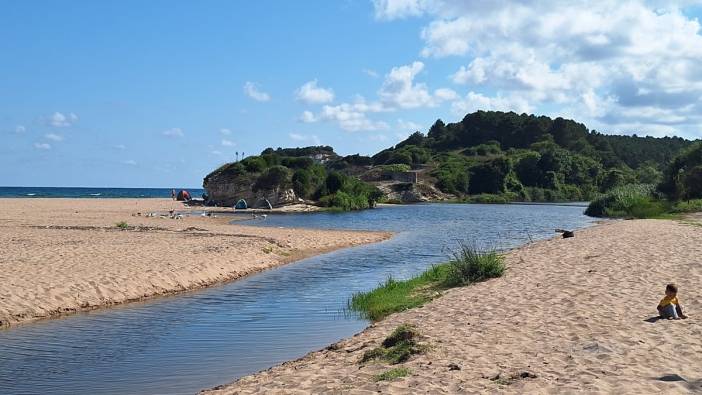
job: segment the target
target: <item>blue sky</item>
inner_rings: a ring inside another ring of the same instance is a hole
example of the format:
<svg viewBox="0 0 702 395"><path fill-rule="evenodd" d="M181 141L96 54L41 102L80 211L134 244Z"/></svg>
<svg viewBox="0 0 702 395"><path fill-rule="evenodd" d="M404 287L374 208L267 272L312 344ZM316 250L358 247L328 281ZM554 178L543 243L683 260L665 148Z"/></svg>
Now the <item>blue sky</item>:
<svg viewBox="0 0 702 395"><path fill-rule="evenodd" d="M415 130L425 131L437 117L453 122L478 109L510 110L571 117L604 132L701 137L702 81L702 39L699 29L700 6L687 2L674 5L652 2L571 4L563 11L560 4L498 1L487 4L442 0L317 1L298 2L76 1L0 1L0 136L0 185L165 187L178 186L198 187L209 170L235 157L235 152L255 154L267 147L331 144L340 154L371 154L392 145ZM566 19L570 12L592 22L579 27Z"/></svg>

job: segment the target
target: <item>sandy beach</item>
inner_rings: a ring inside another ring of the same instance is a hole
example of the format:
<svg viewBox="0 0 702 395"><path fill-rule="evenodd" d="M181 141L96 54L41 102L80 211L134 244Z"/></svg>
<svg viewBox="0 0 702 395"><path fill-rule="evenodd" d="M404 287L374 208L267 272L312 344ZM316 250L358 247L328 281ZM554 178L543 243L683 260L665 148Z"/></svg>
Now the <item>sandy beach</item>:
<svg viewBox="0 0 702 395"><path fill-rule="evenodd" d="M0 327L162 295L171 294L232 280L259 271L309 256L345 247L384 240L391 236L387 233L371 232L300 230L230 225L231 218L190 216L179 219L146 217L146 213L188 210L181 203L166 199L0 199ZM126 221L125 230L115 225Z"/></svg>
<svg viewBox="0 0 702 395"><path fill-rule="evenodd" d="M702 391L702 298L699 292L702 275L702 226L662 220L614 221L578 232L575 238L535 242L507 254L508 270L503 277L466 287L453 289L423 307L393 315L353 337L316 352L206 392L208 394L400 393L647 393L686 393ZM427 350L399 365L376 362L359 364L364 352L378 346L392 330L403 323L415 325ZM678 321L656 320L656 307L668 282L678 283L680 301L691 318ZM408 377L376 382L374 376L397 366L409 368Z"/></svg>

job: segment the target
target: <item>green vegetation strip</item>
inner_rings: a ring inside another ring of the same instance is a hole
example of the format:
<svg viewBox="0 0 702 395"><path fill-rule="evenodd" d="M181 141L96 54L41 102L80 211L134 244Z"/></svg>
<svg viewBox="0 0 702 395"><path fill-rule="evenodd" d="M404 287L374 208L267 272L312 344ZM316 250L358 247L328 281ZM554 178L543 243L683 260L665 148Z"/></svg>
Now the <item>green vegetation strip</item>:
<svg viewBox="0 0 702 395"><path fill-rule="evenodd" d="M399 367L397 368L391 369L375 376L375 381L385 381L408 376L411 372L409 368Z"/></svg>
<svg viewBox="0 0 702 395"><path fill-rule="evenodd" d="M481 250L475 247L463 244L450 262L433 266L418 276L406 280L398 281L390 278L373 290L354 294L350 300L348 306L351 311L357 312L363 317L374 321L378 321L393 313L420 306L439 295L441 290L466 285L502 275L505 269L504 258L494 250Z"/></svg>

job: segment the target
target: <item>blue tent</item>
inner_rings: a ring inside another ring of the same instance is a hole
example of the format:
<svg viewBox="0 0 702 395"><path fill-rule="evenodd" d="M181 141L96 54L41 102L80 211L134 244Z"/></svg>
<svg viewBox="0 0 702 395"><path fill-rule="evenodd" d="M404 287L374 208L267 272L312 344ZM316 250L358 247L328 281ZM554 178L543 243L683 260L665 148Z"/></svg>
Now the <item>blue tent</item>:
<svg viewBox="0 0 702 395"><path fill-rule="evenodd" d="M240 199L236 204L234 208L237 209L246 209L249 207L244 199Z"/></svg>

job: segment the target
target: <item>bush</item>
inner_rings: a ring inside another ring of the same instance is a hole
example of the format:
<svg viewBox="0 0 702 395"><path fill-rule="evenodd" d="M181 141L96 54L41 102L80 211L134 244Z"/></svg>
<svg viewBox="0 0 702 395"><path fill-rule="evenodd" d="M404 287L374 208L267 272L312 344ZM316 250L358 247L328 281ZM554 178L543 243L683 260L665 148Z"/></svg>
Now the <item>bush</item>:
<svg viewBox="0 0 702 395"><path fill-rule="evenodd" d="M127 230L129 227L128 223L124 221L122 221L115 224L116 227L122 230Z"/></svg>
<svg viewBox="0 0 702 395"><path fill-rule="evenodd" d="M447 277L444 281L445 286L455 286L473 283L483 281L488 279L502 276L505 269L504 258L493 249L482 249L477 247L475 243L468 244L464 243L459 246L458 250L453 253L454 259L449 262Z"/></svg>
<svg viewBox="0 0 702 395"><path fill-rule="evenodd" d="M468 201L472 203L489 204L505 204L511 201L503 194L497 195L499 194L480 194L469 197Z"/></svg>
<svg viewBox="0 0 702 395"><path fill-rule="evenodd" d="M663 203L658 200L653 196L654 186L646 184L630 184L615 188L591 202L585 212L586 215L597 217L622 217L645 218L657 216L665 212L665 207Z"/></svg>
<svg viewBox="0 0 702 395"><path fill-rule="evenodd" d="M671 208L671 212L676 213L681 213L698 212L702 211L702 199L693 199L695 200L682 201L678 202Z"/></svg>

